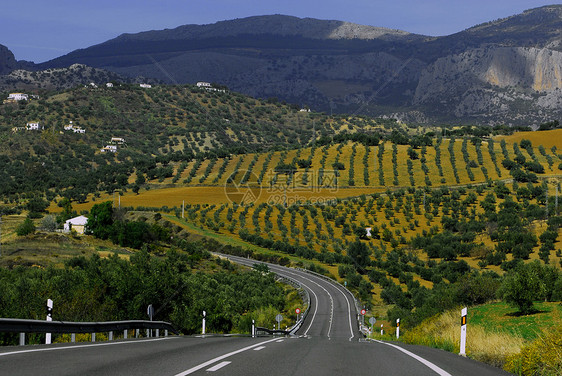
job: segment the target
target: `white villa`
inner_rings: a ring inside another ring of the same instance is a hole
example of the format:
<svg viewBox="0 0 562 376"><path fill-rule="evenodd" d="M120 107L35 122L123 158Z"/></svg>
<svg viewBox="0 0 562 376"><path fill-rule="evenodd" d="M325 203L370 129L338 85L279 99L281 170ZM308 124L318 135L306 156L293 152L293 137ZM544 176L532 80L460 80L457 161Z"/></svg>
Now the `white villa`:
<svg viewBox="0 0 562 376"><path fill-rule="evenodd" d="M107 145L103 148L99 150L103 153L108 152L116 153L117 151L117 146L115 145Z"/></svg>
<svg viewBox="0 0 562 376"><path fill-rule="evenodd" d="M4 104L9 103L15 103L19 101L27 101L29 97L28 94L20 93L10 93L7 98L3 102Z"/></svg>
<svg viewBox="0 0 562 376"><path fill-rule="evenodd" d="M142 88L150 88L153 87L149 84L141 83L139 86Z"/></svg>
<svg viewBox="0 0 562 376"><path fill-rule="evenodd" d="M28 95L23 93L10 93L7 99L11 101L15 101L28 100Z"/></svg>
<svg viewBox="0 0 562 376"><path fill-rule="evenodd" d="M223 89L218 89L212 86L212 84L208 82L197 82L196 85L199 88L204 89L208 91L225 92L225 90Z"/></svg>
<svg viewBox="0 0 562 376"><path fill-rule="evenodd" d="M73 124L71 120L68 125L64 126L64 130L67 131L72 131L75 133L81 133L81 134L85 133L85 129L82 128Z"/></svg>
<svg viewBox="0 0 562 376"><path fill-rule="evenodd" d="M63 232L67 233L73 230L80 234L84 234L86 223L87 225L88 219L88 218L84 216L77 216L79 217L72 218L66 221L63 228Z"/></svg>
<svg viewBox="0 0 562 376"><path fill-rule="evenodd" d="M25 129L29 131L34 130L42 130L44 129L43 125L42 125L38 122L28 122L26 125Z"/></svg>
<svg viewBox="0 0 562 376"><path fill-rule="evenodd" d="M124 138L116 137L112 137L111 139L111 143L118 144L123 144L125 143L125 139Z"/></svg>

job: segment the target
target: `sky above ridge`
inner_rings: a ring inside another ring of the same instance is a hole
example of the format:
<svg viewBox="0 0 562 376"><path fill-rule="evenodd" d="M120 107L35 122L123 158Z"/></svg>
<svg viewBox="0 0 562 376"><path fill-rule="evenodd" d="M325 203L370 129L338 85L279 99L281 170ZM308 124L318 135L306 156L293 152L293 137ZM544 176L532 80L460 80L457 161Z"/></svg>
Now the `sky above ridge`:
<svg viewBox="0 0 562 376"><path fill-rule="evenodd" d="M523 0L475 0L469 1L447 0L286 0L103 0L26 0L22 1L5 1L0 12L0 43L10 49L18 60L29 60L37 63L46 61L78 49L100 43L124 33L133 33L150 30L158 30L188 24L207 24L225 20L252 16L276 14L345 21L366 25L398 29L414 33L434 36L451 34L475 25L520 13L525 10L551 4L553 1Z"/></svg>

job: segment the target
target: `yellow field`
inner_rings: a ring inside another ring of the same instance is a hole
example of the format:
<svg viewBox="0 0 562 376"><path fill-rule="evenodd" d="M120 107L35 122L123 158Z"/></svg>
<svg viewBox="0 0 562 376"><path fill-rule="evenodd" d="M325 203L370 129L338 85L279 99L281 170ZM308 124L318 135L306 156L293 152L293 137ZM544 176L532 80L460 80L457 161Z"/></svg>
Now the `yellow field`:
<svg viewBox="0 0 562 376"><path fill-rule="evenodd" d="M548 149L549 149L555 145L558 149L562 149L562 129L556 129L552 130L533 132L517 132L512 135L506 136L498 136L494 139L498 140L503 139L509 144L511 144L515 142L519 143L522 139L527 139L531 141L534 147L541 145Z"/></svg>

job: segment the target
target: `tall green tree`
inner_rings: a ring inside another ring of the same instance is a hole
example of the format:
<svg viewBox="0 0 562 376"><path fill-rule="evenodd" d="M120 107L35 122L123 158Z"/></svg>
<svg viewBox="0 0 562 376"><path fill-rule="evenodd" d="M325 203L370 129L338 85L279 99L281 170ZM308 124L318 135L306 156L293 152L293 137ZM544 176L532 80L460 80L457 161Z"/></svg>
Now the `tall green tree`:
<svg viewBox="0 0 562 376"><path fill-rule="evenodd" d="M533 301L544 298L546 287L537 269L530 264L521 264L508 274L505 278L498 293L507 303L518 308L520 314L529 314L535 311Z"/></svg>
<svg viewBox="0 0 562 376"><path fill-rule="evenodd" d="M114 221L113 216L113 211L112 202L107 201L102 203L94 205L91 210L86 227L86 233L91 234L98 238L104 239L108 239L112 232L112 226Z"/></svg>

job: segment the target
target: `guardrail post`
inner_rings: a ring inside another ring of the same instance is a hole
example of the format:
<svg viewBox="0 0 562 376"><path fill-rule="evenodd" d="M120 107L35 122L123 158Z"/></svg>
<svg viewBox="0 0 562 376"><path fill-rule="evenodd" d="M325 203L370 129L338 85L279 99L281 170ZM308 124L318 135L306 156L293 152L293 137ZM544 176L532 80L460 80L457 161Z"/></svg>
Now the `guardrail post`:
<svg viewBox="0 0 562 376"><path fill-rule="evenodd" d="M21 334L20 332L19 344L20 346L24 346L25 344L25 334L23 331Z"/></svg>
<svg viewBox="0 0 562 376"><path fill-rule="evenodd" d="M113 331L110 331L109 333L108 340L111 341L113 340Z"/></svg>
<svg viewBox="0 0 562 376"><path fill-rule="evenodd" d="M166 328L164 332L164 337L168 337L168 331Z"/></svg>
<svg viewBox="0 0 562 376"><path fill-rule="evenodd" d="M127 339L128 337L128 331L126 328L124 331L124 339Z"/></svg>
<svg viewBox="0 0 562 376"><path fill-rule="evenodd" d="M155 336L158 337L159 337L159 329L156 329L156 333Z"/></svg>
<svg viewBox="0 0 562 376"><path fill-rule="evenodd" d="M140 329L136 329L135 332L135 338L138 338L139 337Z"/></svg>
<svg viewBox="0 0 562 376"><path fill-rule="evenodd" d="M71 341L72 343L76 342L76 335L75 333L71 333Z"/></svg>
<svg viewBox="0 0 562 376"><path fill-rule="evenodd" d="M96 342L96 333L92 333L91 336L91 342Z"/></svg>
<svg viewBox="0 0 562 376"><path fill-rule="evenodd" d="M150 330L148 329L146 329L146 337L150 338Z"/></svg>

